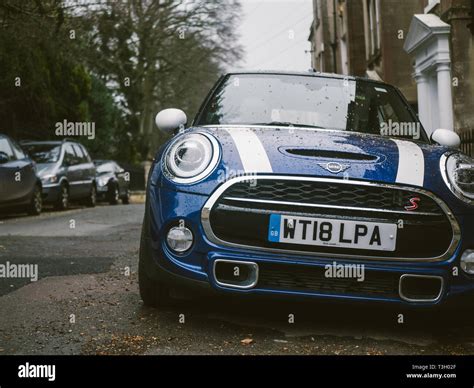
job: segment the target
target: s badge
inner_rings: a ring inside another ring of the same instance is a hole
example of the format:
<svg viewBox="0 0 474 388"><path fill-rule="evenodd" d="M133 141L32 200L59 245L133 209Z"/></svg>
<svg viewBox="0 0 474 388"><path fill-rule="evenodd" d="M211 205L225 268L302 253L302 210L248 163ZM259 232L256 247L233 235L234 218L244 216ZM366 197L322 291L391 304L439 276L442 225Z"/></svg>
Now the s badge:
<svg viewBox="0 0 474 388"><path fill-rule="evenodd" d="M411 204L405 206L405 210L410 211L414 211L418 209L419 207L419 203L421 200L421 198L417 197L412 197L409 199L409 203Z"/></svg>

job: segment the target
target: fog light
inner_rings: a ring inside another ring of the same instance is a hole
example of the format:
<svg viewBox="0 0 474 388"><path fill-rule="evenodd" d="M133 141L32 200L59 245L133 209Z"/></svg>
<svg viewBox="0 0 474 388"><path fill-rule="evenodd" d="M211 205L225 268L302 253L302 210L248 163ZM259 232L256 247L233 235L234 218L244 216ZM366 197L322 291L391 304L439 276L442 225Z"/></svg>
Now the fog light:
<svg viewBox="0 0 474 388"><path fill-rule="evenodd" d="M169 230L167 237L167 243L170 249L180 253L187 251L191 246L193 242L193 235L191 231L186 227L174 227Z"/></svg>
<svg viewBox="0 0 474 388"><path fill-rule="evenodd" d="M469 249L464 252L461 258L461 267L465 272L469 274L474 275L474 250Z"/></svg>

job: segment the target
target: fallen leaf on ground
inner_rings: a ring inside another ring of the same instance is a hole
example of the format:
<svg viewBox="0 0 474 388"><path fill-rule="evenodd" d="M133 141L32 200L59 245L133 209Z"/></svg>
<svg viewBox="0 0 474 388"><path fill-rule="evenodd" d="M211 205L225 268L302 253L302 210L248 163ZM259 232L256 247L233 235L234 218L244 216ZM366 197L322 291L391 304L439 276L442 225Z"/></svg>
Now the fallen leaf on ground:
<svg viewBox="0 0 474 388"><path fill-rule="evenodd" d="M250 338L246 338L240 341L242 345L249 345L253 343L254 341L254 340Z"/></svg>

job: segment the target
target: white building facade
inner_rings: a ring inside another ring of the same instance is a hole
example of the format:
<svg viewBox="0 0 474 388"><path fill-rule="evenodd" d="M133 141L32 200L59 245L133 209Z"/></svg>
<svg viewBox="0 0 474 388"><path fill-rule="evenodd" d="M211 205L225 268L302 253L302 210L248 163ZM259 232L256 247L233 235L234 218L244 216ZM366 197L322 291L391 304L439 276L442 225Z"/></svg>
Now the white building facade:
<svg viewBox="0 0 474 388"><path fill-rule="evenodd" d="M414 71L413 76L417 84L419 115L420 120L430 135L439 128L454 130L452 89L451 64L449 43L450 33L450 25L445 23L436 14L418 14L413 17L404 47L405 51L414 57Z"/></svg>

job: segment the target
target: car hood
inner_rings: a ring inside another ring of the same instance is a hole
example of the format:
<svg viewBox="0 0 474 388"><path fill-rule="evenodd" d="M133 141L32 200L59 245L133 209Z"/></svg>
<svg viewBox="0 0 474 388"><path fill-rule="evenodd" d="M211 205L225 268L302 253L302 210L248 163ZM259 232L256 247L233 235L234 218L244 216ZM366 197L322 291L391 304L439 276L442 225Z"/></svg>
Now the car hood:
<svg viewBox="0 0 474 388"><path fill-rule="evenodd" d="M58 171L58 165L55 163L39 163L35 165L37 169L37 174L40 178L41 177L48 175L53 175L57 173Z"/></svg>
<svg viewBox="0 0 474 388"><path fill-rule="evenodd" d="M109 178L114 176L115 175L114 172L106 172L100 173L96 172L96 177L101 178Z"/></svg>
<svg viewBox="0 0 474 388"><path fill-rule="evenodd" d="M165 185L169 185L175 189L207 195L213 192L218 185L230 178L247 174L264 174L304 176L367 181L417 187L421 187L439 195L453 197L443 180L440 165L441 158L450 148L407 140L344 131L277 127L220 126L216 127L206 126L189 128L186 132L205 132L214 136L221 144L222 156L221 161L215 171L205 180L193 185L177 185L164 181Z"/></svg>
<svg viewBox="0 0 474 388"><path fill-rule="evenodd" d="M215 129L205 128L218 139L222 147L222 155L223 167L239 174L246 173L265 173L289 175L299 175L325 177L334 177L404 184L423 187L431 180L440 176L439 159L449 149L424 143L400 139L394 139L378 136L340 131L290 128L229 127L224 129L220 127Z"/></svg>

